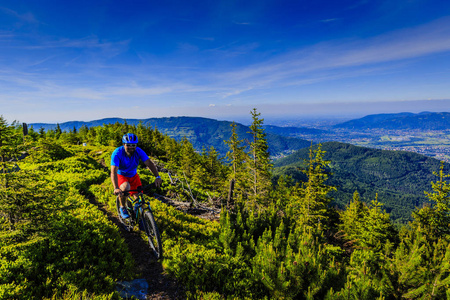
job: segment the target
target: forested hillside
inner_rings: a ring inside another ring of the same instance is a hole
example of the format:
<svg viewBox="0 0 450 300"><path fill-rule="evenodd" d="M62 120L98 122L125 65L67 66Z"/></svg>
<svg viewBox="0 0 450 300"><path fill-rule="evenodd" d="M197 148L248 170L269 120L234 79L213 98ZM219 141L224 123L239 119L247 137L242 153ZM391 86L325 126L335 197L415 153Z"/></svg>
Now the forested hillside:
<svg viewBox="0 0 450 300"><path fill-rule="evenodd" d="M384 204L384 208L389 212L392 219L399 222L405 223L411 220L411 212L417 207L421 207L427 200L424 191L431 191L430 183L434 178L433 171L437 170L440 164L438 160L411 152L401 151L388 151L355 146L348 144L336 142L327 142L322 144L322 148L326 153L323 158L330 161L329 167L332 175L327 183L334 186L338 187L338 190L331 193L339 207L344 208L352 198L353 193L357 191L364 202L369 203L378 192L378 200ZM305 176L301 169L305 167L303 161L309 157L308 149L302 149L293 154L276 161L274 173L278 176L282 174L290 175L297 181L305 180ZM447 173L450 169L450 164L443 164Z"/></svg>
<svg viewBox="0 0 450 300"><path fill-rule="evenodd" d="M231 126L232 122L226 121L220 121L212 119L196 117L170 117L168 118L152 118L140 120L136 119L127 119L111 118L87 122L80 122L76 121L59 124L49 124L39 123L29 124L37 131L42 130L55 130L58 128L63 131L71 132L70 131L106 125L121 124L125 123L132 126L136 126L140 123L144 126L151 127L166 135L171 137L178 141L187 138L196 150L200 152L207 144L206 148L213 146L220 155L224 157L228 150L224 141L229 139L231 135ZM287 153L310 146L310 142L301 139L278 134L281 130L270 127L266 138L269 146L269 151L272 156L277 156L284 153ZM245 146L250 145L251 136L249 127L238 123L237 122L236 131L245 142ZM311 129L303 129L309 132L315 132ZM303 130L297 128L296 132Z"/></svg>
<svg viewBox="0 0 450 300"><path fill-rule="evenodd" d="M289 177L281 176L274 184L266 136L259 113L253 109L250 130L252 138L248 148L237 132L237 124L231 124L231 137L226 141L228 164L222 163L213 147L198 154L187 140L176 141L151 127L116 124L70 131L53 130L38 133L32 130L24 137L20 126L0 120L0 299L120 299L114 285L119 281L139 278L138 270L120 231L98 208L98 203L103 203L114 213L114 198L109 176L110 155L125 132L133 132L140 137L139 146L152 156L164 178L160 194L196 205L222 204L220 222L208 221L184 213L155 199L151 202L162 236L164 255L161 263L167 273L175 278L186 293L181 298L192 299L443 299L450 297L450 206L448 178L443 165L436 166L434 179L427 197L432 205L418 208L412 214L412 222L399 230L392 222L376 195L369 204L363 203L358 193L354 193L351 202L342 210L337 210L330 205L333 200L330 193L337 189L328 183L330 163L324 158L327 154L321 146L309 149L304 169L304 180L294 185ZM139 172L145 184L153 181L152 173L139 167ZM169 171L178 183L170 185Z"/></svg>

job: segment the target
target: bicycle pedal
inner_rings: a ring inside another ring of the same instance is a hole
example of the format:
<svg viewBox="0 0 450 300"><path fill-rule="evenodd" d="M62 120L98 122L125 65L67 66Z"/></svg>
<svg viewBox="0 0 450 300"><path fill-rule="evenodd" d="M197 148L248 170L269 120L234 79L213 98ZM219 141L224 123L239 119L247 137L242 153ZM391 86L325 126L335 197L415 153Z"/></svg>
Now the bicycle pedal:
<svg viewBox="0 0 450 300"><path fill-rule="evenodd" d="M124 224L122 224L123 227L126 231L131 232L133 231L133 226Z"/></svg>

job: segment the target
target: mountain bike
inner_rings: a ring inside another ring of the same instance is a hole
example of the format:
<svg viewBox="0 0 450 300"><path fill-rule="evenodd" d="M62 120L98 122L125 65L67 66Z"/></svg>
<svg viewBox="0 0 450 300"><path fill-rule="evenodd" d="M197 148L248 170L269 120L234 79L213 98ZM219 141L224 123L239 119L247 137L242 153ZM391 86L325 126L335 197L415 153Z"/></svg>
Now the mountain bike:
<svg viewBox="0 0 450 300"><path fill-rule="evenodd" d="M116 207L120 221L124 226L126 230L131 232L136 224L138 224L139 229L144 232L148 238L148 242L153 253L157 259L161 258L163 253L160 235L158 228L155 221L149 201L146 201L143 191L145 188L141 187L136 190L129 190L124 193L127 198L126 205L130 218L124 219L121 217L120 210L120 203L119 196L116 197ZM130 195L130 192L138 192L136 198ZM154 184L145 187L154 187Z"/></svg>

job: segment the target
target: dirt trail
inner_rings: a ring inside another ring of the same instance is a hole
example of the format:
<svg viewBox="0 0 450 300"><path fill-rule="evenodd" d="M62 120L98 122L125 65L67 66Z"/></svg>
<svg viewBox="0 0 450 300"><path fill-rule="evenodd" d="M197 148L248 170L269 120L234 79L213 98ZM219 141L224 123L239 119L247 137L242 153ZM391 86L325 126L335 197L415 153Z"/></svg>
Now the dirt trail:
<svg viewBox="0 0 450 300"><path fill-rule="evenodd" d="M109 210L105 204L96 202L95 199L90 199L91 203L96 205L109 219L112 222L121 229L120 232L126 242L135 262L137 269L137 273L141 274L141 278L145 278L149 286L147 295L147 299L174 299L178 300L185 299L185 292L183 287L172 278L165 273L160 261L156 260L154 256L150 253L148 243L142 239L138 230L131 232L126 231L121 224L117 215ZM217 209L214 211L206 209L192 209L187 203L174 201L163 197L158 200L175 207L179 210L188 213L210 220L218 220L219 216Z"/></svg>

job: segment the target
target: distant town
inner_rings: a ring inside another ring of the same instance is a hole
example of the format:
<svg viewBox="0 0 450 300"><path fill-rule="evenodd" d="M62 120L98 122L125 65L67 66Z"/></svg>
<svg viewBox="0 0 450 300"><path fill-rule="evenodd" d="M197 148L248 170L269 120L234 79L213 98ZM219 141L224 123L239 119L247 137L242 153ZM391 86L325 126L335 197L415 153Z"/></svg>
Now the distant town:
<svg viewBox="0 0 450 300"><path fill-rule="evenodd" d="M336 141L347 143L355 145L385 150L406 151L419 153L443 161L450 162L450 130L442 131L403 130L383 130L379 129L363 130L334 129L325 131L321 134L298 134L297 137L317 142Z"/></svg>

